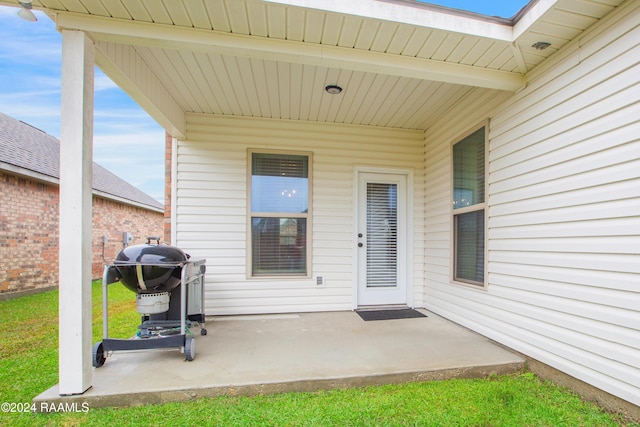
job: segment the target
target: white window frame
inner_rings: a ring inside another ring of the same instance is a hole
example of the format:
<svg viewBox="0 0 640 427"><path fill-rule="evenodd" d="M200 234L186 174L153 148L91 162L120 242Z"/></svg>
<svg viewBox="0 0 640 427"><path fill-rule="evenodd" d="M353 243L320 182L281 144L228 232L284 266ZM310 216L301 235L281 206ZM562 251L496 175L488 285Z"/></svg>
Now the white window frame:
<svg viewBox="0 0 640 427"><path fill-rule="evenodd" d="M450 282L455 284L469 286L475 288L486 288L488 273L488 209L489 187L488 182L489 172L489 121L486 120L453 140L450 147L451 173L451 192L450 196L451 222L451 233L450 237L451 247L451 257ZM484 127L484 150L485 154L484 159L485 163L484 190L484 199L482 203L478 203L470 206L454 209L454 187L455 183L454 178L454 146L482 128ZM479 211L484 211L484 232L483 253L484 257L483 276L483 282L456 277L457 265L457 252L456 217L462 214Z"/></svg>
<svg viewBox="0 0 640 427"><path fill-rule="evenodd" d="M313 187L313 153L305 151L273 150L267 149L257 149L253 148L247 150L247 264L247 278L260 280L265 279L276 279L281 280L294 279L310 279L312 275L312 205L313 195L312 191ZM307 156L308 180L308 196L307 213L260 212L252 212L252 163L253 154L274 154L303 156ZM253 256L252 221L253 217L268 217L279 218L284 216L291 218L302 218L306 219L306 274L265 274L253 275Z"/></svg>

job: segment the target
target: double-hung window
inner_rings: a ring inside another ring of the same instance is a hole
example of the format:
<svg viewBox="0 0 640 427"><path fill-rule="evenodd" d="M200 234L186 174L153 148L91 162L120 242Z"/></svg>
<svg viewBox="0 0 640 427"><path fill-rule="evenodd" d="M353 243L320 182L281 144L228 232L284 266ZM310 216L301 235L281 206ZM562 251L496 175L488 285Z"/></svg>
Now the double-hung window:
<svg viewBox="0 0 640 427"><path fill-rule="evenodd" d="M454 240L453 281L483 286L485 282L485 214L486 210L485 193L485 128L484 126L453 145L453 222Z"/></svg>
<svg viewBox="0 0 640 427"><path fill-rule="evenodd" d="M270 152L250 152L250 221L251 227L250 252L251 276L308 276L309 268L309 248L310 196L311 192L310 173L311 167L309 154L278 153Z"/></svg>

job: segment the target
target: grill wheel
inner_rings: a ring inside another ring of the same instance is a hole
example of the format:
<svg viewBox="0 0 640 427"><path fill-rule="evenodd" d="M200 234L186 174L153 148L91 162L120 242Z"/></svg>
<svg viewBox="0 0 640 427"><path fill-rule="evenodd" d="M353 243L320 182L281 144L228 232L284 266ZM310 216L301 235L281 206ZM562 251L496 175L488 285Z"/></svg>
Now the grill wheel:
<svg viewBox="0 0 640 427"><path fill-rule="evenodd" d="M185 359L188 361L193 361L195 358L195 341L191 335L187 335L185 339L185 345L184 349Z"/></svg>
<svg viewBox="0 0 640 427"><path fill-rule="evenodd" d="M93 367L98 368L104 365L106 358L104 354L104 350L102 342L97 342L93 347L92 353Z"/></svg>

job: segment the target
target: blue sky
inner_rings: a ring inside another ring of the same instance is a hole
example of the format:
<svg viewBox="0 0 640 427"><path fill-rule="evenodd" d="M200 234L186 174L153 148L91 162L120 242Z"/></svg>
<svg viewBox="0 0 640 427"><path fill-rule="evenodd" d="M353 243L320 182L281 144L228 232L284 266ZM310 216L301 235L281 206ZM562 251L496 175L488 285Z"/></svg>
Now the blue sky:
<svg viewBox="0 0 640 427"><path fill-rule="evenodd" d="M60 136L60 97L61 37L52 21L40 12L35 11L39 21L33 23L20 19L17 15L18 8L0 6L0 112L36 127L57 138ZM110 171L160 201L164 201L164 130L157 124L103 73L96 69L95 85L94 140L94 160ZM527 0L439 0L432 3L494 16L511 17L527 4Z"/></svg>
<svg viewBox="0 0 640 427"><path fill-rule="evenodd" d="M40 12L35 11L39 21L32 23L17 17L17 8L0 6L0 112L29 124L59 139L60 135L60 83L61 61L61 37L52 21ZM165 131L106 76L96 68L95 81L94 143L94 161L163 203L164 199L164 149Z"/></svg>
<svg viewBox="0 0 640 427"><path fill-rule="evenodd" d="M424 1L424 2L436 4L462 10L470 11L491 16L497 16L505 18L511 18L530 1L526 0L432 0L430 1ZM424 0L417 0L422 2Z"/></svg>

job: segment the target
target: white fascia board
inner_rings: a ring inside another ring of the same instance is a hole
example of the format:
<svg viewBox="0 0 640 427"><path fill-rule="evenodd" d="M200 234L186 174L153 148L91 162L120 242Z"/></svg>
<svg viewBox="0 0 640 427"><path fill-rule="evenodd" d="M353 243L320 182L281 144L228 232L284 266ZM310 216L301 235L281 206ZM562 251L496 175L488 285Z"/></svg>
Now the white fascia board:
<svg viewBox="0 0 640 427"><path fill-rule="evenodd" d="M539 0L527 10L525 14L520 17L513 27L513 40L516 40L529 30L531 26L535 23L556 4L559 0Z"/></svg>
<svg viewBox="0 0 640 427"><path fill-rule="evenodd" d="M65 13L58 16L58 24L59 28L72 28L89 33L96 39L126 44L231 55L302 64L338 68L465 85L509 91L518 91L524 84L524 78L521 74L425 59L362 50L253 36L148 23L143 23L126 20Z"/></svg>
<svg viewBox="0 0 640 427"><path fill-rule="evenodd" d="M502 41L510 43L513 39L513 26L506 24L502 24L482 19L479 15L478 19L447 11L440 11L421 7L417 5L406 4L376 0L279 0L263 0L269 2L285 5L364 17L374 19L418 26L433 29L448 31Z"/></svg>
<svg viewBox="0 0 640 427"><path fill-rule="evenodd" d="M55 177L21 167L10 164L4 162L0 162L0 170L9 174L23 177L32 179L32 180L49 184L59 185L59 179Z"/></svg>
<svg viewBox="0 0 640 427"><path fill-rule="evenodd" d="M158 208L128 199L105 192L100 191L93 189L93 195L96 196L126 205L140 208L146 210L158 213L164 213L164 208Z"/></svg>

